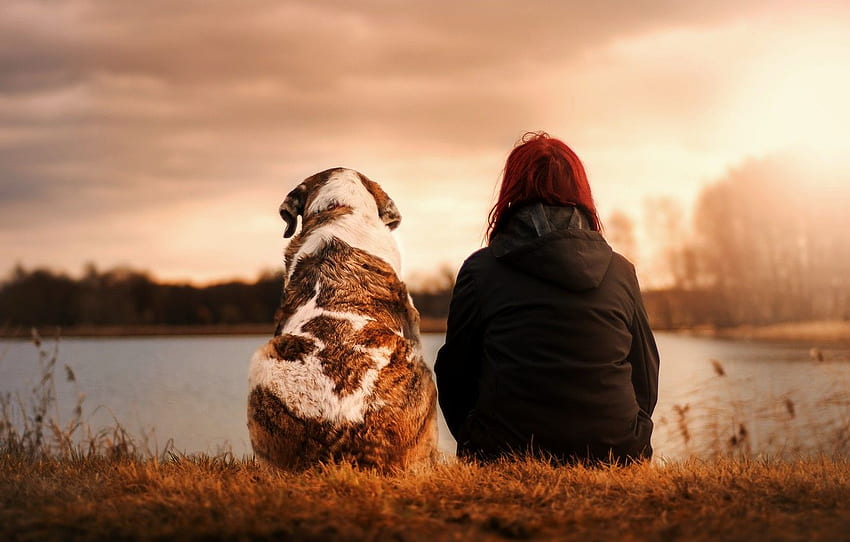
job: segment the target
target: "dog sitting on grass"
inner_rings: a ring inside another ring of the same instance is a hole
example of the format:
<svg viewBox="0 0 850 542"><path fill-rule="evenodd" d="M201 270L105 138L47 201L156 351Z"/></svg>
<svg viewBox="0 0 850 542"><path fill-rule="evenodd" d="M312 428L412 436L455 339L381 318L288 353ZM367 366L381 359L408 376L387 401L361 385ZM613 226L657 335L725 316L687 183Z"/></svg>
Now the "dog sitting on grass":
<svg viewBox="0 0 850 542"><path fill-rule="evenodd" d="M419 316L403 282L399 279L400 256L391 232L402 220L394 203L379 185L354 170L335 168L311 176L290 192L279 209L286 226L284 237L291 237L296 229L298 216L302 217L301 232L292 239L285 252L285 274L282 301L276 317L277 327L274 337L254 354L249 372L248 427L253 450L258 458L285 469L305 468L321 462L348 461L362 467L390 470L428 463L437 454L436 391L430 371L423 361L419 338Z"/></svg>

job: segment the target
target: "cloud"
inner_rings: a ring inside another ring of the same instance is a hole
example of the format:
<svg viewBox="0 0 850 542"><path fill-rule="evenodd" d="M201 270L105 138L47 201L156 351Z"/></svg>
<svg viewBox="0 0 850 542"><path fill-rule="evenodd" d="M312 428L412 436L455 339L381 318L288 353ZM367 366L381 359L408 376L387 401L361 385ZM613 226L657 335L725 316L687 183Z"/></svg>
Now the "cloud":
<svg viewBox="0 0 850 542"><path fill-rule="evenodd" d="M620 206L629 170L674 162L677 172L699 163L714 172L729 158L716 133L730 128L711 119L734 98L735 82L753 54L735 58L749 25L788 28L774 17L846 20L846 9L835 3L813 3L802 9L796 2L399 2L272 1L107 2L97 0L7 0L0 15L0 250L25 262L67 265L97 256L106 264L132 257L119 238L93 234L118 223L136 243L167 245L168 235L196 235L222 201L235 201L232 217L260 230L251 215L276 207L276 200L304 176L333 165L357 167L387 185L406 209L411 258L419 266L456 260L477 243L493 185L509 147L526 128L569 134L611 189L600 183L597 198ZM250 248L251 256L227 269L222 262L193 267L173 254L138 265L211 278L217 271L233 275L240 264L249 275L267 247L235 242L234 250ZM48 248L50 236L39 230L61 228L78 237L73 252ZM441 208L446 213L440 235L432 220ZM45 250L23 246L25 239L38 239ZM131 224L167 223L169 231ZM714 131L682 128L721 126ZM451 210L446 202L453 198L460 203Z"/></svg>
<svg viewBox="0 0 850 542"><path fill-rule="evenodd" d="M611 38L663 25L707 22L754 9L766 3L714 2L710 4L650 1L626 2L542 2L518 3L509 1L425 2L363 1L353 5L347 2L250 0L238 2L207 1L174 3L161 0L139 3L82 0L54 2L9 0L0 24L4 34L4 81L31 81L30 90L38 83L83 77L95 72L153 75L175 83L198 83L272 76L306 88L351 77L440 75L494 69L498 71L518 61L543 63L575 54Z"/></svg>

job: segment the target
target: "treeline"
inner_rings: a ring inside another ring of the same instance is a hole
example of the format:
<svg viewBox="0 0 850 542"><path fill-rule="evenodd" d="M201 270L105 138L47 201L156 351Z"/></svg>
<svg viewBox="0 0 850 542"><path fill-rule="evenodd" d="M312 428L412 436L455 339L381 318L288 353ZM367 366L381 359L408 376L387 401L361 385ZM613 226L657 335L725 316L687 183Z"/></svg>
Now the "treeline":
<svg viewBox="0 0 850 542"><path fill-rule="evenodd" d="M653 200L645 212L653 244L659 248L652 261L637 261L644 283L656 273L665 278L665 287L644 293L647 310L655 328L674 329L701 326L730 326L812 320L850 320L850 165L782 157L748 162L707 187L699 194L691 218L672 200ZM149 325L203 325L271 323L279 303L282 280L278 273L264 273L253 283L235 281L201 287L188 284L162 284L143 271L117 269L101 272L91 265L79 279L47 270L28 270L18 267L0 287L0 326ZM442 319L447 315L455 271L444 267L412 288L412 297L423 318ZM637 251L632 220L619 212L606 222L606 234L614 247L632 259Z"/></svg>
<svg viewBox="0 0 850 542"><path fill-rule="evenodd" d="M101 272L90 266L81 278L76 279L64 274L44 269L26 270L19 266L12 272L12 276L0 287L0 325L12 326L137 325L202 325L270 322L280 301L280 278L272 273L263 274L254 283L228 282L202 287L186 284L166 284L158 282L145 272L128 269L115 269Z"/></svg>
<svg viewBox="0 0 850 542"><path fill-rule="evenodd" d="M658 225L656 236L663 248L659 256L670 277L671 285L663 290L645 293L647 309L657 327L676 328L707 325L716 326L756 325L809 320L850 320L850 164L790 156L746 162L702 191L697 200L690 225L683 218L685 214L667 202L647 209Z"/></svg>
<svg viewBox="0 0 850 542"><path fill-rule="evenodd" d="M271 324L280 302L282 279L280 273L265 272L254 282L233 281L206 286L160 283L145 272L125 268L101 271L89 265L81 278L73 278L65 274L45 269L28 270L18 266L0 286L0 327L10 328L36 326L110 326L165 325L181 326L235 324ZM442 275L439 280L426 282L421 292L413 292L414 301L424 317L445 318L453 284Z"/></svg>

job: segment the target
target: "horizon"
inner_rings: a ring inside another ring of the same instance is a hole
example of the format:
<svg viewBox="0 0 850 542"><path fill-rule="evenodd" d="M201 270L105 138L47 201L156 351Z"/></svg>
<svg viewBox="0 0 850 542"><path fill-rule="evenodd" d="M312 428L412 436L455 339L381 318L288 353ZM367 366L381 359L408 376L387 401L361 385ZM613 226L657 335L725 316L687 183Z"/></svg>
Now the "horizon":
<svg viewBox="0 0 850 542"><path fill-rule="evenodd" d="M451 269L479 247L505 158L524 131L544 130L569 144L584 162L603 224L631 222L635 246L630 249L645 289L665 284L664 239L659 239L654 209L671 206L681 229L691 228L693 207L703 189L753 162L780 162L789 154L842 154L850 142L850 35L850 5L841 2L643 3L638 5L569 3L517 5L505 2L463 5L417 2L396 6L370 0L353 8L329 2L224 2L176 6L158 0L140 5L99 4L84 0L45 4L11 0L0 15L4 42L0 80L0 253L5 254L0 274L8 275L16 264L78 275L89 261L104 270L122 266L148 272L159 281L203 285L235 279L244 281L280 267L285 244L276 207L296 184L317 171L339 165L357 169L382 185L404 215L399 232L405 281ZM545 17L533 8L545 4Z"/></svg>

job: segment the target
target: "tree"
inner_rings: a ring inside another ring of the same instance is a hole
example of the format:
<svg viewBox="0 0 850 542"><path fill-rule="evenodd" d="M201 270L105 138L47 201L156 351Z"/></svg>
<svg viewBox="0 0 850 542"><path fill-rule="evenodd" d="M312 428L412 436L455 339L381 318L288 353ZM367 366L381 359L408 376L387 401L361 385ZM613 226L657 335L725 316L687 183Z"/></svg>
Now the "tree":
<svg viewBox="0 0 850 542"><path fill-rule="evenodd" d="M684 289L695 289L700 281L699 270L689 228L686 226L685 215L680 201L669 197L658 197L645 200L645 222L651 243L655 246L656 258L655 272L659 275L655 282L665 284L669 287Z"/></svg>
<svg viewBox="0 0 850 542"><path fill-rule="evenodd" d="M608 218L605 222L605 232L608 241L615 250L624 256L633 263L637 263L637 247L634 229L634 222L626 213L616 209Z"/></svg>
<svg viewBox="0 0 850 542"><path fill-rule="evenodd" d="M818 175L829 175L850 180L849 169L838 169L825 172L806 157L784 156L758 160L751 160L732 170L723 178L703 190L696 204L694 225L697 237L695 248L699 268L706 278L708 286L724 297L734 322L765 323L787 320L843 317L850 281L850 242L845 214L850 200L850 185L837 182L824 183Z"/></svg>

